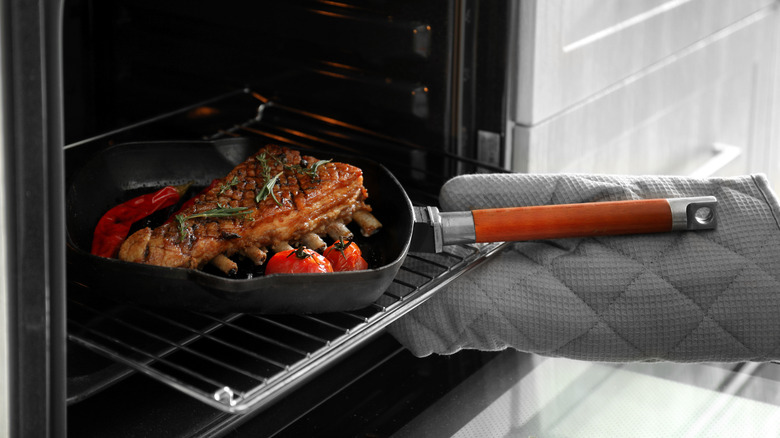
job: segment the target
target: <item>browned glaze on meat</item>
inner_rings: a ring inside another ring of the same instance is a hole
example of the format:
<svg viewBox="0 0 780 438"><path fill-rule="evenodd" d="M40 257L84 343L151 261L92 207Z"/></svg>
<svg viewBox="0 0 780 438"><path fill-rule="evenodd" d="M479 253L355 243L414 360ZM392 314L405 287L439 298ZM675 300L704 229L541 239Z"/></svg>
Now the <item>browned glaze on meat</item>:
<svg viewBox="0 0 780 438"><path fill-rule="evenodd" d="M133 233L123 244L119 252L119 258L128 261L170 267L200 268L214 259L235 254L253 255L261 263L267 250L288 243L297 243L310 234L326 236L328 231L350 222L355 212L368 212L372 209L365 202L368 194L364 186L361 169L345 163L325 162L310 156L303 156L297 151L277 146L267 146L248 158L207 191L199 196L191 207L179 212L177 219L154 229L146 228ZM229 212L227 217L212 217L213 212ZM203 214L207 217L191 217ZM263 189L272 186L271 191Z"/></svg>

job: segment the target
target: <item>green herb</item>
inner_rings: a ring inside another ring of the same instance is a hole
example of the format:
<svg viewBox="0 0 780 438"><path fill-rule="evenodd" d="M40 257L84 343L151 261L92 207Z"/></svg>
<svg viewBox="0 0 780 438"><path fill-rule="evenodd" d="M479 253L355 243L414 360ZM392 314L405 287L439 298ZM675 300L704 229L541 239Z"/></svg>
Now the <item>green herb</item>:
<svg viewBox="0 0 780 438"><path fill-rule="evenodd" d="M267 162L267 156L265 151L255 157L260 162L263 179L266 181L265 185L260 189L256 195L255 200L258 203L266 199L270 194L278 206L283 206L276 197L273 191L274 186L278 182L278 178L282 175L282 171L273 177L270 176L271 169ZM275 160L279 161L278 157L272 156Z"/></svg>
<svg viewBox="0 0 780 438"><path fill-rule="evenodd" d="M220 186L220 190L218 194L219 195L223 194L223 193L229 189L238 185L239 181L237 176L234 176L231 181L227 183Z"/></svg>
<svg viewBox="0 0 780 438"><path fill-rule="evenodd" d="M283 174L281 172L271 178L267 178L266 184L260 189L255 198L255 201L258 203L266 199L268 196L270 194L278 206L283 206L276 197L273 191L274 186L278 182L278 178Z"/></svg>
<svg viewBox="0 0 780 438"><path fill-rule="evenodd" d="M185 222L192 219L206 217L220 218L229 217L241 217L250 213L249 208L247 207L227 207L217 203L217 208L186 216L180 214L175 216L175 220L177 221L180 234L180 241L182 241L186 238L188 227L185 226Z"/></svg>
<svg viewBox="0 0 780 438"><path fill-rule="evenodd" d="M262 174L263 172L264 179L268 180L270 176L270 166L268 165L265 152L263 152L257 156L256 155L256 159L260 162L261 166Z"/></svg>
<svg viewBox="0 0 780 438"><path fill-rule="evenodd" d="M320 166L321 166L332 161L331 159L327 160L320 160L315 163L309 167L307 168L302 168L301 172L308 175L309 176L314 180L317 176L317 172Z"/></svg>
<svg viewBox="0 0 780 438"><path fill-rule="evenodd" d="M262 188L258 191L255 200L258 203L266 199L270 194L278 206L283 206L275 196L273 189L279 178L283 172L278 173L276 176L271 177L271 168L268 163L268 155L264 151L255 157L260 162L262 177L266 182ZM276 163L282 166L283 170L291 170L298 173L307 175L313 180L317 178L317 174L319 167L333 160L322 160L318 161L309 167L307 167L308 163L304 160L301 160L301 164L297 165L286 165L286 155L280 154L279 156L275 155L269 155Z"/></svg>
<svg viewBox="0 0 780 438"><path fill-rule="evenodd" d="M320 160L315 163L309 167L308 162L302 159L298 165L287 165L283 160L276 156L271 156L278 164L282 165L285 170L291 170L298 173L307 175L313 179L317 178L317 174L319 167L323 165L332 161L332 159L326 160Z"/></svg>

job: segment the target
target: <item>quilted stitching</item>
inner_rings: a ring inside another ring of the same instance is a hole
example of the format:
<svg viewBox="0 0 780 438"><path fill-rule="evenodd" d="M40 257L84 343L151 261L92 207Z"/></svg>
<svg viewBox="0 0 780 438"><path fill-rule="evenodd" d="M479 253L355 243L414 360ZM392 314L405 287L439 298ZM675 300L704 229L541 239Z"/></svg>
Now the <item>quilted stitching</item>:
<svg viewBox="0 0 780 438"><path fill-rule="evenodd" d="M497 349L511 347L542 354L592 360L624 361L631 360L717 361L774 360L780 358L780 231L776 208L778 203L759 177L697 179L677 177L638 177L603 175L499 175L471 175L450 180L441 191L442 206L452 210L506 206L666 197L713 195L719 198L719 229L712 232L692 232L519 243L493 261L468 274L390 327L390 332L417 355L454 352L462 348Z"/></svg>

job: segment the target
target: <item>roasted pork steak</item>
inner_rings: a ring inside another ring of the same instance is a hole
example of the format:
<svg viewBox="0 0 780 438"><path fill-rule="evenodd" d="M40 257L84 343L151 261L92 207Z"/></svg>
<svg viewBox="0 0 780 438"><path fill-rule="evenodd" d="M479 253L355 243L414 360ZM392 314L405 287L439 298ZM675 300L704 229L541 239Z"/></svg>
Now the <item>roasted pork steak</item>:
<svg viewBox="0 0 780 438"><path fill-rule="evenodd" d="M144 228L131 235L122 245L119 252L119 258L126 261L172 267L201 268L210 261L226 272L235 269L235 265L228 257L238 253L248 257L258 264L262 264L268 251L277 251L300 243L312 248L324 245L323 236L352 238L346 225L354 220L360 227L364 236L376 232L382 225L370 214L371 208L365 203L368 193L364 186L361 169L351 165L302 155L297 151L277 146L267 146L245 160L224 177L195 198L194 203L180 211L173 220L154 229Z"/></svg>

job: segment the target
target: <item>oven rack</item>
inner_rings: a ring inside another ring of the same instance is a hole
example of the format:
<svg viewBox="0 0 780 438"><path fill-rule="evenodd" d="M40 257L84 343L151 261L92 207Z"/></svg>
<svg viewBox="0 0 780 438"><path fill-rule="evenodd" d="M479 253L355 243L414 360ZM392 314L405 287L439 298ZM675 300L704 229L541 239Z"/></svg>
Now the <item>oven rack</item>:
<svg viewBox="0 0 780 438"><path fill-rule="evenodd" d="M69 298L68 325L70 341L138 371L220 410L231 413L247 413L263 408L336 364L353 350L382 332L391 323L422 303L442 287L499 252L503 244L490 244L453 246L438 254L410 253L390 287L374 304L356 311L305 315L268 315L246 314L211 315L198 312L151 309L128 304L81 298L75 293Z"/></svg>

